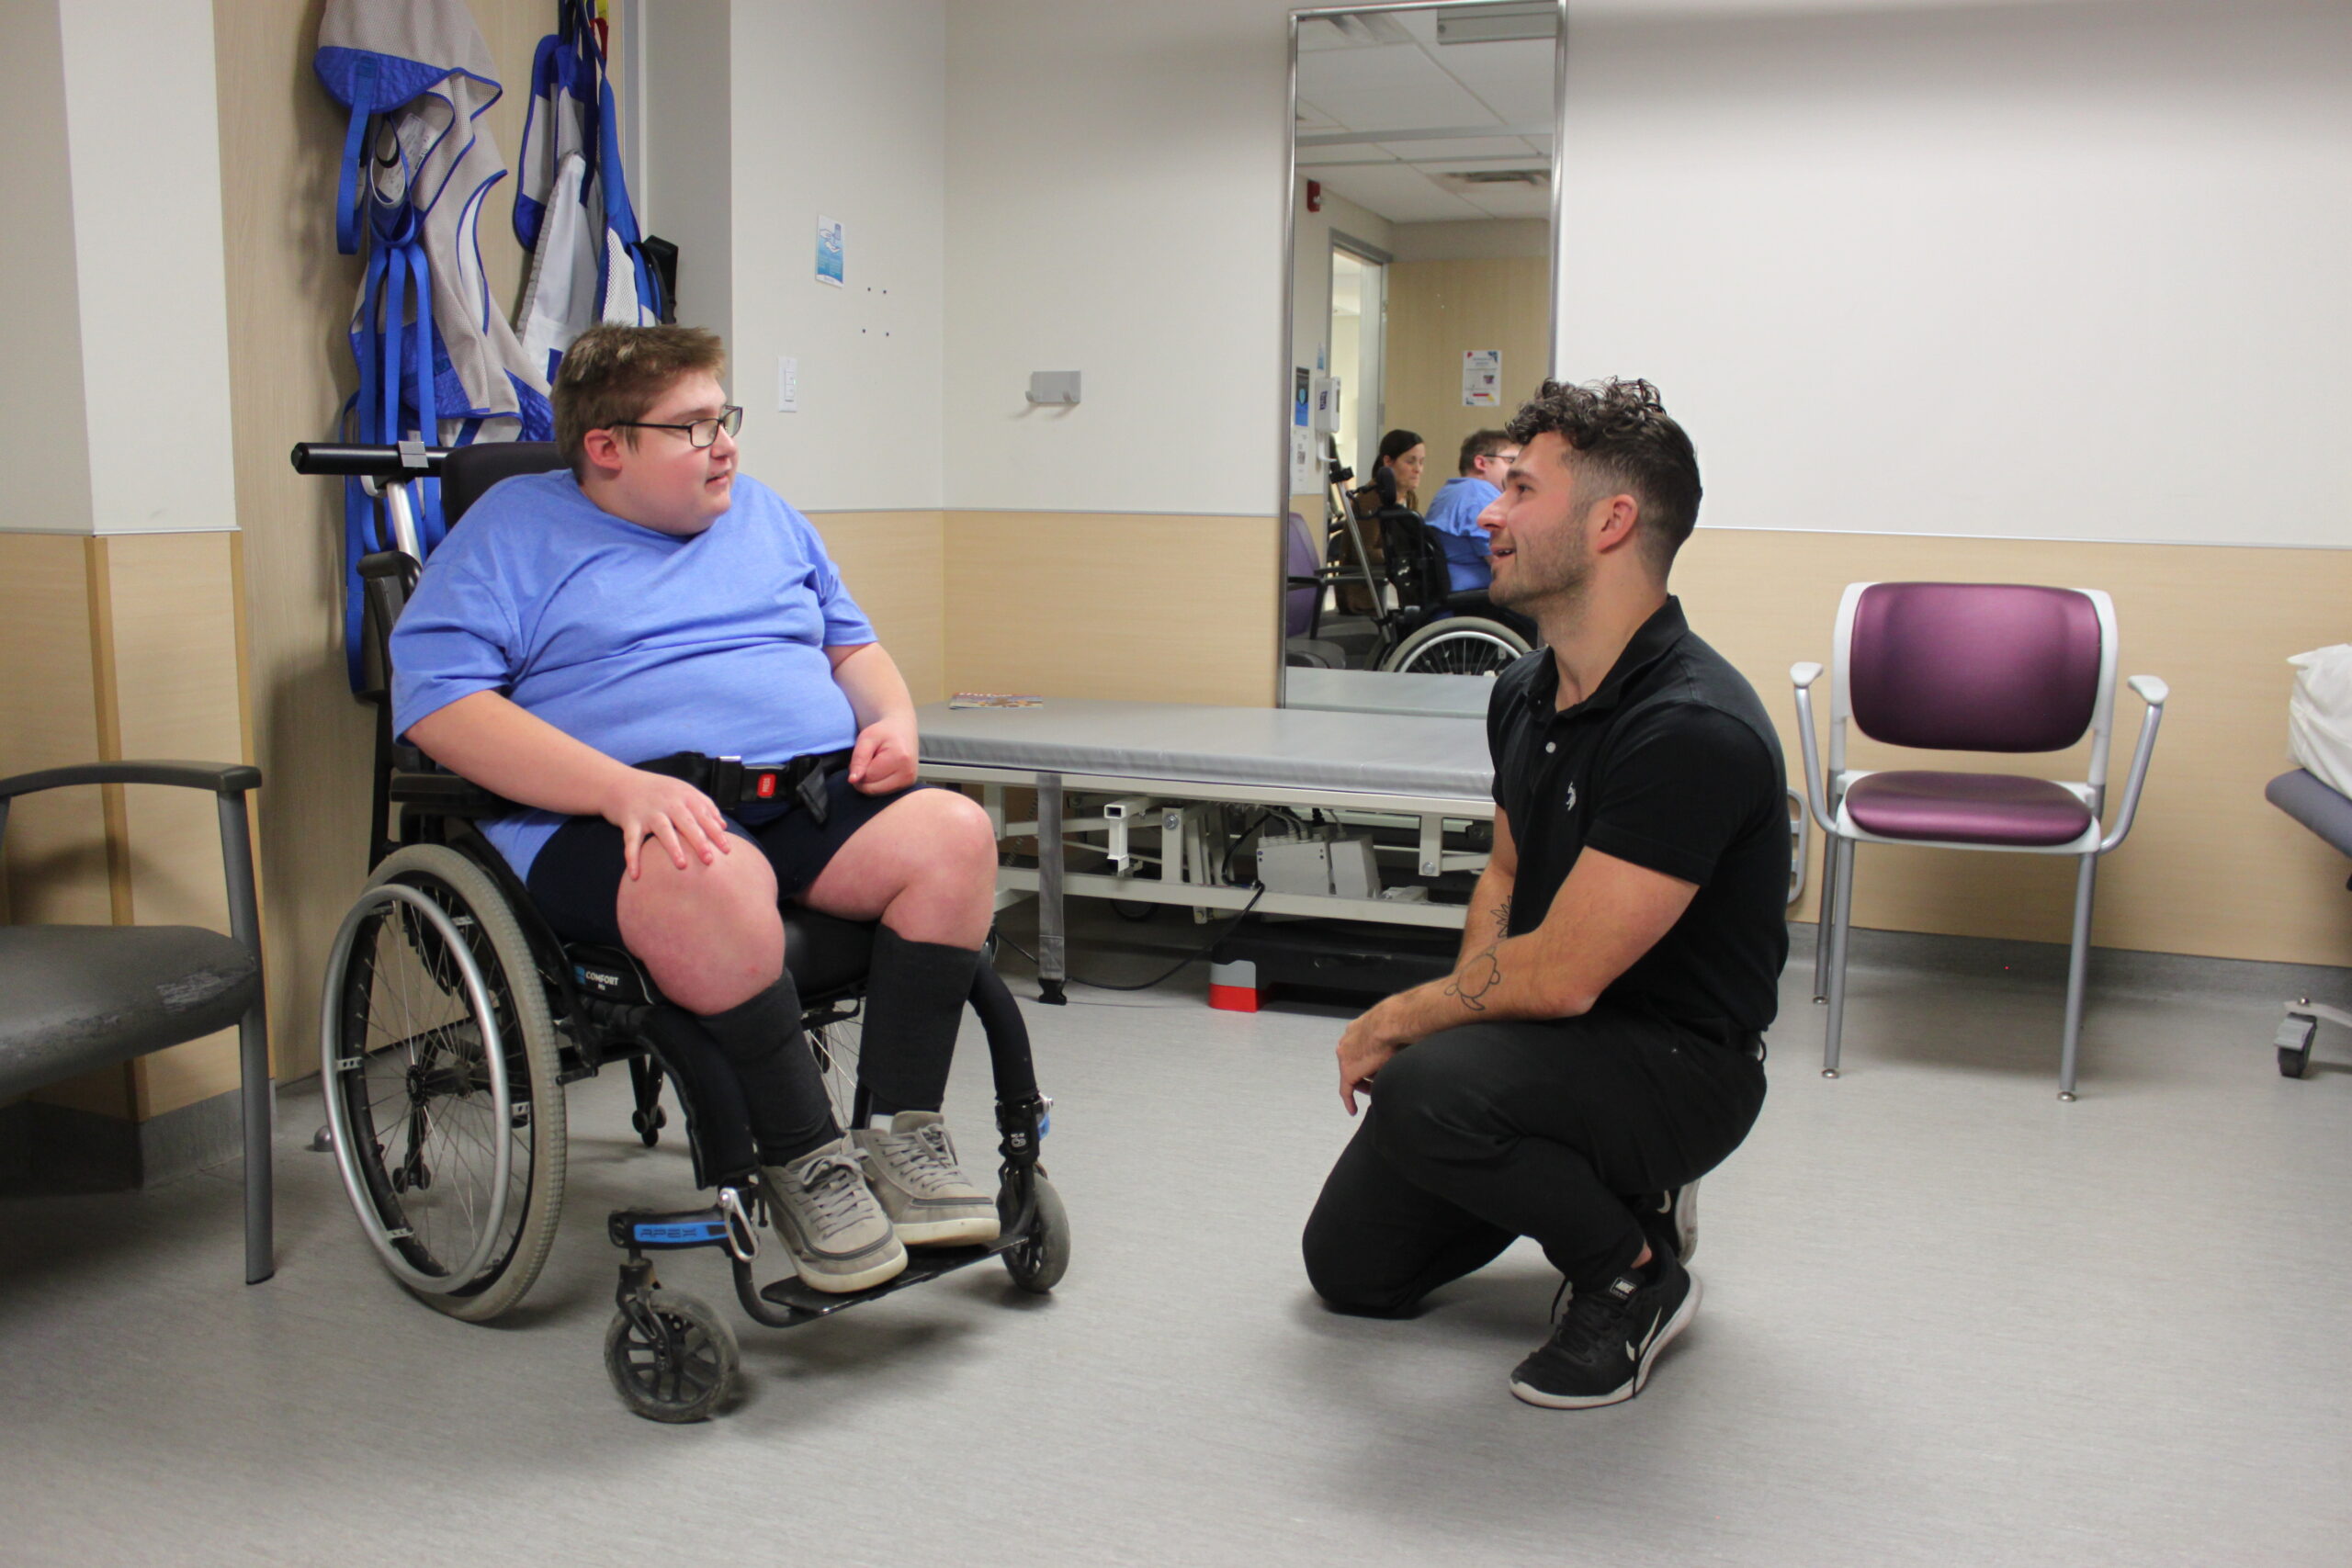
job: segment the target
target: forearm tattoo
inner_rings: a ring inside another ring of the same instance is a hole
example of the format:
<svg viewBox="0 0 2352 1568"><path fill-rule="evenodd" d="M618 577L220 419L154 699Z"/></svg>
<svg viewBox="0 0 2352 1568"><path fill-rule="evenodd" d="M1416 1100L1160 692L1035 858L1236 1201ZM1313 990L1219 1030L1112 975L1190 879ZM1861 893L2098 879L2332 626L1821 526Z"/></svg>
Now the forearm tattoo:
<svg viewBox="0 0 2352 1568"><path fill-rule="evenodd" d="M1483 998L1501 983L1502 976L1498 960L1498 949L1509 934L1510 917L1508 908L1498 906L1494 911L1495 936L1488 945L1465 962L1445 987L1445 994L1458 998L1468 1010L1480 1013L1487 1009Z"/></svg>

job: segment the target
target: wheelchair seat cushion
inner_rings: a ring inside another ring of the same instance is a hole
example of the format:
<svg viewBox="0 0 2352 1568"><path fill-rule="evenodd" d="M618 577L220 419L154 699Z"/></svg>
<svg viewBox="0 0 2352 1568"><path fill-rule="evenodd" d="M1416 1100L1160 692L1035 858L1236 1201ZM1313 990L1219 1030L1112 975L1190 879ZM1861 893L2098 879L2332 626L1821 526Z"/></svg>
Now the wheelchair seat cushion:
<svg viewBox="0 0 2352 1568"><path fill-rule="evenodd" d="M254 954L227 935L195 927L0 926L0 1098L234 1026L258 995L261 973Z"/></svg>
<svg viewBox="0 0 2352 1568"><path fill-rule="evenodd" d="M804 908L787 907L783 909L786 966L804 1002L845 990L863 981L869 965L876 927L869 923L845 920Z"/></svg>

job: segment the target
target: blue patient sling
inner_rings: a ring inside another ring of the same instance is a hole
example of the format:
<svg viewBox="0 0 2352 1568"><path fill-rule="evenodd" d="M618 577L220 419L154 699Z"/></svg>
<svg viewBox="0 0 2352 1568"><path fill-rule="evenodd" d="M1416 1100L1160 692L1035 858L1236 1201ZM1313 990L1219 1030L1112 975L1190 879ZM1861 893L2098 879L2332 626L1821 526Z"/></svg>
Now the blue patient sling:
<svg viewBox="0 0 2352 1568"><path fill-rule="evenodd" d="M344 415L345 439L366 445L459 446L480 439L549 440L553 425L544 361L531 358L492 298L479 248L478 219L487 193L507 172L481 117L502 94L483 39L461 0L327 0L313 67L321 81L349 113L337 197L336 240L342 254L366 254L363 280L349 330L359 385ZM346 650L354 690L365 688L359 558L397 545L424 558L444 535L437 482L421 476L408 486L416 535L396 541L389 504L355 479L346 480L345 576Z"/></svg>
<svg viewBox="0 0 2352 1568"><path fill-rule="evenodd" d="M532 100L518 157L519 186L514 209L514 232L533 259L517 324L526 355L551 384L562 354L583 330L599 322L650 326L668 316L659 274L647 261L619 154L618 117L600 33L586 0L558 0L558 30L539 41L532 72Z"/></svg>

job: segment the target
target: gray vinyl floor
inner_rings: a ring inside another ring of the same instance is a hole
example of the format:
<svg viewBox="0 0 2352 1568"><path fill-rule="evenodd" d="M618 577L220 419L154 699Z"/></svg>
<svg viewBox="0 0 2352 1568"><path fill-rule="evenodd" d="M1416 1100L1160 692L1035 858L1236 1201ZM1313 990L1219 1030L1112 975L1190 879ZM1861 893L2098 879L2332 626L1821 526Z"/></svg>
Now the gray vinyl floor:
<svg viewBox="0 0 2352 1568"><path fill-rule="evenodd" d="M1807 971L1789 976L1767 1110L1747 1145L1704 1186L1701 1315L1632 1404L1575 1415L1526 1408L1504 1392L1509 1369L1541 1336L1554 1279L1524 1245L1407 1324L1337 1319L1312 1304L1298 1269L1295 1232L1349 1127L1332 1089L1333 1010L1209 1011L1198 966L1159 991L1026 1009L1056 1115L1046 1159L1074 1216L1076 1262L1052 1298L1024 1298L989 1267L786 1334L741 1325L748 1396L713 1423L662 1428L624 1412L599 1365L614 1271L602 1216L622 1202L688 1201L684 1155L628 1137L623 1074L574 1088L571 1196L555 1258L528 1302L494 1327L456 1324L401 1296L364 1250L326 1157L303 1151L319 1101L299 1085L282 1099L280 1274L257 1289L240 1284L234 1168L144 1192L0 1203L0 1561L12 1564L301 1562L1012 1564L2346 1564L2352 1551L2352 1044L2325 1035L2310 1080L2281 1079L2267 1048L2276 1012L2252 1002L2104 993L2090 1014L2082 1101L2054 1100L2058 992L2039 980L1857 969L1844 1079L1823 1081ZM967 1049L951 1103L977 1150L987 1124L984 1058ZM715 1254L665 1264L671 1284L729 1301ZM1081 946L1080 971L1139 973L1142 958Z"/></svg>

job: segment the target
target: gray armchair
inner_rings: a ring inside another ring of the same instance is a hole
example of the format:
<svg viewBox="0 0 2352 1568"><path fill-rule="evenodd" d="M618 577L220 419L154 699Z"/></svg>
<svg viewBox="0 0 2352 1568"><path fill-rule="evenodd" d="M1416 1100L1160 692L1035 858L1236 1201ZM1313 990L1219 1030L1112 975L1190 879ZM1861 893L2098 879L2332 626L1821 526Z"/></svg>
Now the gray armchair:
<svg viewBox="0 0 2352 1568"><path fill-rule="evenodd" d="M196 927L0 926L0 1099L214 1032L235 1023L240 1028L247 1283L257 1283L273 1274L271 1143L272 1104L254 880L245 795L261 784L260 771L249 765L153 761L109 762L48 770L0 780L0 836L4 838L9 807L19 795L67 785L121 784L178 785L216 794L230 908L231 935Z"/></svg>

